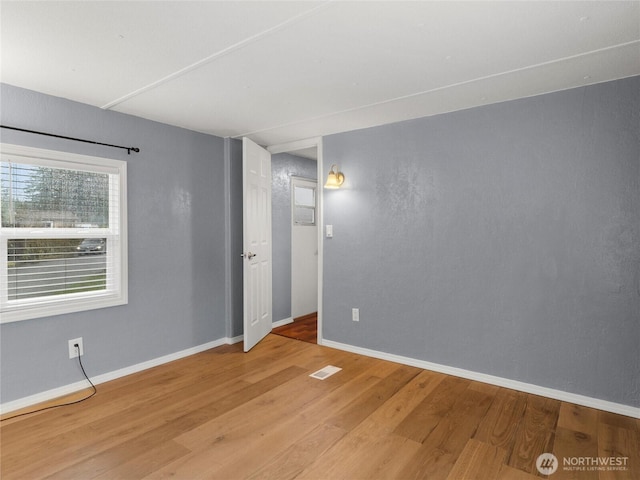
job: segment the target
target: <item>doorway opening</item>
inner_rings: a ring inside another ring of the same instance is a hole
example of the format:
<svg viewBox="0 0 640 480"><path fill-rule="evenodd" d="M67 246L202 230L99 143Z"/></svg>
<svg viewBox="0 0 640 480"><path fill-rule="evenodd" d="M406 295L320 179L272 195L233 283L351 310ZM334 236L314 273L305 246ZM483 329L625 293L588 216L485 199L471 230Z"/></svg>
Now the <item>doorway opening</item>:
<svg viewBox="0 0 640 480"><path fill-rule="evenodd" d="M272 155L272 201L273 289L273 328L272 333L312 343L321 343L321 264L322 247L320 234L321 230L321 155L322 151L320 138L273 146L266 148Z"/></svg>

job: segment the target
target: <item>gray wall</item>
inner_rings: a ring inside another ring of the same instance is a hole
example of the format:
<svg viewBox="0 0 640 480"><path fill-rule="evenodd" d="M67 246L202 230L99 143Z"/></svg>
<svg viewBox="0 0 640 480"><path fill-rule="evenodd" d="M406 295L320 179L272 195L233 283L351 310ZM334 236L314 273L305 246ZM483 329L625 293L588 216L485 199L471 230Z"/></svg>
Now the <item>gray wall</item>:
<svg viewBox="0 0 640 480"><path fill-rule="evenodd" d="M0 91L2 103L1 124L141 148L141 152L127 155L126 151L5 130L1 131L3 142L126 160L128 171L129 305L5 324L0 327L1 401L5 402L69 384L83 379L76 362L68 359L67 340L83 336L85 352L83 359L88 375L95 376L225 337L225 224L224 139L172 127L9 86L3 84Z"/></svg>
<svg viewBox="0 0 640 480"><path fill-rule="evenodd" d="M640 406L640 122L640 76L618 81L353 132L329 136L324 139L324 164L338 163L347 178L345 189L325 193L325 224L334 224L334 238L324 242L324 338L344 343L489 374L633 406ZM351 307L360 307L360 323L351 322Z"/></svg>
<svg viewBox="0 0 640 480"><path fill-rule="evenodd" d="M279 321L291 317L291 237L292 233L291 226L291 175L311 179L317 179L317 161L285 153L272 155L272 235L273 247L272 251L273 263L272 271L273 297L273 321Z"/></svg>
<svg viewBox="0 0 640 480"><path fill-rule="evenodd" d="M241 255L243 251L243 179L242 164L243 149L241 140L225 138L225 153L227 190L226 199L228 203L226 232L228 239L228 249L229 253L228 262L227 302L228 308L227 317L229 321L227 336L231 338L243 335L243 259Z"/></svg>
<svg viewBox="0 0 640 480"><path fill-rule="evenodd" d="M324 138L325 164L337 163L347 176L346 188L325 193L325 223L335 225L334 238L325 241L324 309L324 335L327 339L467 369L636 406L640 406L640 357L637 346L640 336L640 150L639 141L640 81L639 77L594 86ZM1 123L142 148L139 154L5 130L0 131L4 142L128 160L129 177L129 305L0 325L1 403L79 381L82 375L67 355L67 339L84 336L86 369L94 376L242 332L241 142L208 136L8 86L1 85ZM350 308L361 308L361 322L351 323Z"/></svg>

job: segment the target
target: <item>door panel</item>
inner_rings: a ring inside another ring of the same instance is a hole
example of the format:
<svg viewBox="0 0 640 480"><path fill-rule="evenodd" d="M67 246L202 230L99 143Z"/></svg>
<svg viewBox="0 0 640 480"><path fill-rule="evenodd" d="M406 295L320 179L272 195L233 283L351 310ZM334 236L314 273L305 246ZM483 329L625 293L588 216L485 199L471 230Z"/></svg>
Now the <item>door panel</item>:
<svg viewBox="0 0 640 480"><path fill-rule="evenodd" d="M244 325L244 352L248 351L270 332L272 327L272 294L271 271L272 266L271 239L271 155L264 149L248 139L243 137L243 228L244 266L243 271Z"/></svg>

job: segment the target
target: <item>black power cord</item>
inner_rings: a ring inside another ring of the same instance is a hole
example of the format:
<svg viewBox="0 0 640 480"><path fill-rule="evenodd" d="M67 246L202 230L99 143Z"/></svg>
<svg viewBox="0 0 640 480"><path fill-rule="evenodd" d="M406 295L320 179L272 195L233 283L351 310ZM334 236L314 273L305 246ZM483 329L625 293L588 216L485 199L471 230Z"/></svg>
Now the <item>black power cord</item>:
<svg viewBox="0 0 640 480"><path fill-rule="evenodd" d="M78 361L85 378L89 383L93 389L92 393L84 398L74 401L70 402L46 407L32 411L19 414L15 415L5 418L1 419L0 421L4 421L23 416L29 415L51 409L77 404L85 401L89 399L97 394L97 389L86 373L86 372L82 363L78 344L74 344L74 346L78 351Z"/></svg>

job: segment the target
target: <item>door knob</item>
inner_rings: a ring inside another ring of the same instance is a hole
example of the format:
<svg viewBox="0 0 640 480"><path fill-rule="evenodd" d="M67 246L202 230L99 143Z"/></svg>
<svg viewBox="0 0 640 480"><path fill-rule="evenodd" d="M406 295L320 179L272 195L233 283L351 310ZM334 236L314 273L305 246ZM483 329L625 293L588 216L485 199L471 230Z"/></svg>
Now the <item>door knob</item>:
<svg viewBox="0 0 640 480"><path fill-rule="evenodd" d="M246 255L247 258L250 260L257 255L257 254L250 252L249 251ZM243 258L245 255L243 254L242 254Z"/></svg>

